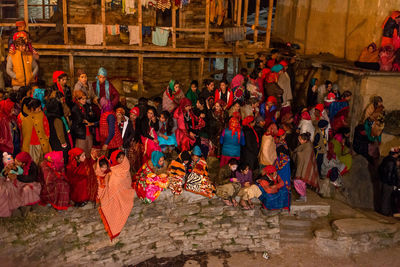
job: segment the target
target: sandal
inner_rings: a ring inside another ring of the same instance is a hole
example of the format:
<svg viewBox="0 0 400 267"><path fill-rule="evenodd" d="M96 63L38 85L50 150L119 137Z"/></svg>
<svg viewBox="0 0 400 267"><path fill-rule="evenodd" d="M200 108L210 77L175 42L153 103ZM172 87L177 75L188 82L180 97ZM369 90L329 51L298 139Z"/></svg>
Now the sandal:
<svg viewBox="0 0 400 267"><path fill-rule="evenodd" d="M226 199L225 199L222 201L226 204L224 205L231 206L233 205L231 201Z"/></svg>

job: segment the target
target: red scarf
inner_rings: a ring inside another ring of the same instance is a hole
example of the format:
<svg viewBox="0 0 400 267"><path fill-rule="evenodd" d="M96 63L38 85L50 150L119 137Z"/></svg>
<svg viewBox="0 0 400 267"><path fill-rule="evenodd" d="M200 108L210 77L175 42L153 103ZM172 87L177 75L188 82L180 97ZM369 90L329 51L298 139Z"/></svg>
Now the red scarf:
<svg viewBox="0 0 400 267"><path fill-rule="evenodd" d="M245 118L242 123L243 125L248 127L251 128L255 136L256 136L257 144L259 144L259 138L257 133L254 128L250 123L254 121L254 116L249 116Z"/></svg>
<svg viewBox="0 0 400 267"><path fill-rule="evenodd" d="M241 129L239 121L236 117L232 117L229 122L229 130L233 131L232 132L232 136L234 136L236 132L238 136L238 141L240 142L241 133Z"/></svg>

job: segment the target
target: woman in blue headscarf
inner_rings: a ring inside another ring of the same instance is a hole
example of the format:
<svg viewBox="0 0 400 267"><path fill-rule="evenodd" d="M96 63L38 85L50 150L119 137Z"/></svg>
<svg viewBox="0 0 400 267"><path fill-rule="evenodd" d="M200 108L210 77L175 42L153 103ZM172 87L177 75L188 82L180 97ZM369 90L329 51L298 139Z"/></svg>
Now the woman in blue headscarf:
<svg viewBox="0 0 400 267"><path fill-rule="evenodd" d="M166 189L168 185L167 166L164 157L163 153L159 151L153 151L151 155L151 159L146 162L139 170L135 176L134 186L138 197L146 203L150 203L156 200L162 191Z"/></svg>
<svg viewBox="0 0 400 267"><path fill-rule="evenodd" d="M105 97L112 102L113 107L117 106L117 105L119 101L119 94L118 92L112 84L112 83L107 80L107 72L105 68L101 67L100 66L96 79L97 81L92 84L93 88L95 88L95 93L99 100L103 97Z"/></svg>

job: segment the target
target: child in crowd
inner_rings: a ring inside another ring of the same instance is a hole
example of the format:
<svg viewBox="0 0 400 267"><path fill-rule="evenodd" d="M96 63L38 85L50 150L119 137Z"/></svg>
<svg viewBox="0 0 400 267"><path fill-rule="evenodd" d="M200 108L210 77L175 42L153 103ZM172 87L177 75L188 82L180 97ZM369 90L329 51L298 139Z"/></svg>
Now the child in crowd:
<svg viewBox="0 0 400 267"><path fill-rule="evenodd" d="M221 167L218 175L218 179L219 180L215 181L216 187L216 195L222 199L224 203L228 206L237 206L238 204L235 199L239 192L241 188L241 184L240 183L235 176L235 173L239 165L239 161L235 158L231 158L228 162L228 164Z"/></svg>
<svg viewBox="0 0 400 267"><path fill-rule="evenodd" d="M176 121L171 115L168 111L163 111L160 116L159 121L159 129L157 133L158 134L158 138L159 144L163 152L168 154L168 155L178 146L175 134L177 127Z"/></svg>

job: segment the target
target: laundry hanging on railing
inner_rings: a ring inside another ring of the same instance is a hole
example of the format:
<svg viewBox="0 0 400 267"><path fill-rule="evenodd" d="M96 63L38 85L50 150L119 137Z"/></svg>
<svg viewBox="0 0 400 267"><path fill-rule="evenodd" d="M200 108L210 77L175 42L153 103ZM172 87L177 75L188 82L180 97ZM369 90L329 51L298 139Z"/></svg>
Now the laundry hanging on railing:
<svg viewBox="0 0 400 267"><path fill-rule="evenodd" d="M120 33L120 26L118 25L108 25L106 26L107 30L107 33L110 35L119 35Z"/></svg>
<svg viewBox="0 0 400 267"><path fill-rule="evenodd" d="M223 37L224 35L224 41L227 42L232 42L245 40L246 36L246 27L227 27L229 28L224 28Z"/></svg>
<svg viewBox="0 0 400 267"><path fill-rule="evenodd" d="M159 46L166 46L168 42L169 34L170 31L157 27L152 33L152 43Z"/></svg>
<svg viewBox="0 0 400 267"><path fill-rule="evenodd" d="M139 30L139 26L129 26L129 44L131 45L135 44L139 44L140 40Z"/></svg>
<svg viewBox="0 0 400 267"><path fill-rule="evenodd" d="M103 26L101 25L87 25L85 26L86 44L89 45L98 45L102 44L103 40Z"/></svg>
<svg viewBox="0 0 400 267"><path fill-rule="evenodd" d="M135 14L136 11L135 6L135 1L137 0L122 0L122 7L123 13L128 14Z"/></svg>

